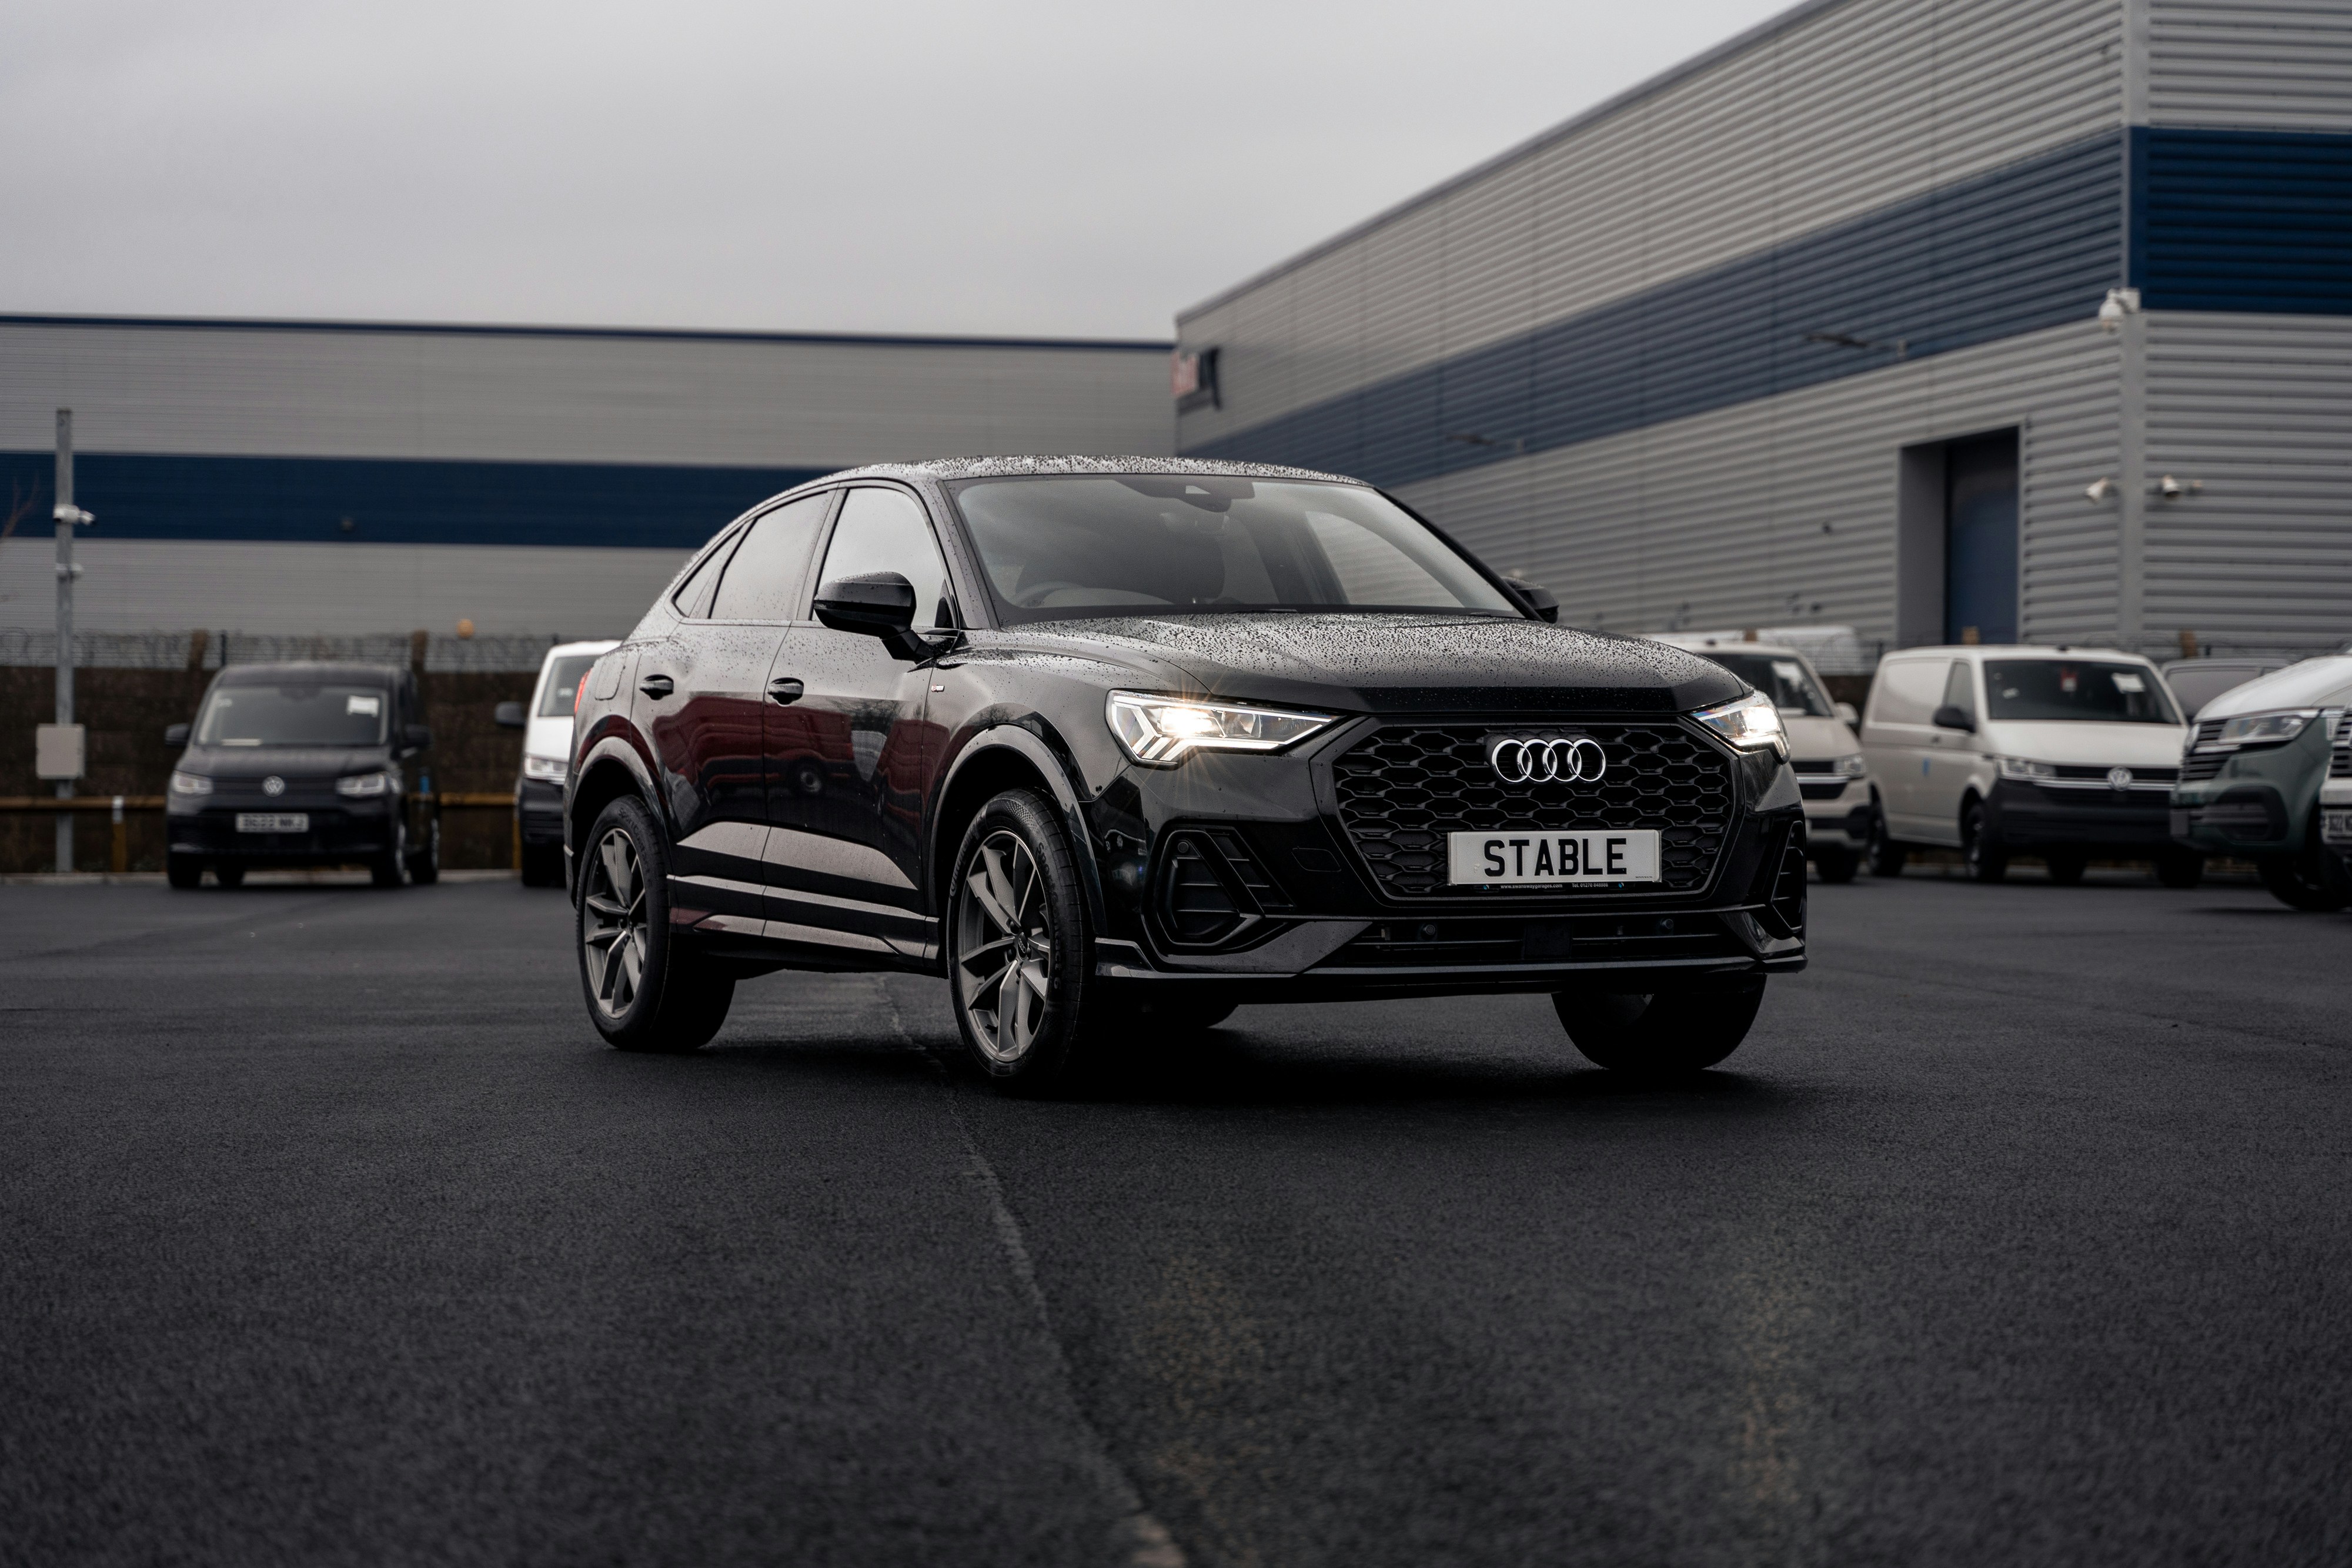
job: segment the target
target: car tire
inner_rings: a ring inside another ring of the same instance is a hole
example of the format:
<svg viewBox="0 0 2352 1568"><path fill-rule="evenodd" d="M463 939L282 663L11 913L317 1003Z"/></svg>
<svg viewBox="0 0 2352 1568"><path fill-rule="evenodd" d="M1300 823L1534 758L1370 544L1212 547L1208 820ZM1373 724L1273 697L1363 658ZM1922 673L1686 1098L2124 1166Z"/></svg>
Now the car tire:
<svg viewBox="0 0 2352 1568"><path fill-rule="evenodd" d="M2186 890L2198 887L2201 883L2206 867L2206 857L2201 853L2186 850L2171 850L2158 852L2155 863L2155 874L2160 884L2168 888Z"/></svg>
<svg viewBox="0 0 2352 1568"><path fill-rule="evenodd" d="M1647 995L1561 991L1553 996L1555 1009L1570 1040L1586 1058L1603 1069L1633 1078L1658 1080L1685 1076L1717 1065L1738 1049L1751 1027L1766 988L1763 977L1744 977L1731 980L1693 985L1685 989Z"/></svg>
<svg viewBox="0 0 2352 1568"><path fill-rule="evenodd" d="M556 887L562 883L562 849L560 845L526 845L521 850L520 877L523 885L530 887Z"/></svg>
<svg viewBox="0 0 2352 1568"><path fill-rule="evenodd" d="M1850 848L1823 847L1813 852L1815 867L1822 882L1829 883L1849 883L1854 880L1861 864L1861 855Z"/></svg>
<svg viewBox="0 0 2352 1568"><path fill-rule="evenodd" d="M699 1049L717 1034L730 1007L735 979L678 943L669 925L667 843L648 810L633 797L608 803L590 831L574 920L583 997L591 1019L605 1041L623 1051L681 1054Z"/></svg>
<svg viewBox="0 0 2352 1568"><path fill-rule="evenodd" d="M410 857L407 863L410 880L416 885L430 885L438 882L441 827L437 817L428 824L426 843L422 851Z"/></svg>
<svg viewBox="0 0 2352 1568"><path fill-rule="evenodd" d="M2002 845L1987 831L1984 809L1980 801L1971 798L1963 807L1961 824L1962 856L1967 873L1971 881L1990 883L2002 882L2006 876L2008 857Z"/></svg>
<svg viewBox="0 0 2352 1568"><path fill-rule="evenodd" d="M2305 851L2299 855L2265 856L2257 861L2257 869L2266 888L2282 902L2297 910L2322 914L2340 910L2352 901L2352 879L2347 879L2342 862L2320 841L2315 812Z"/></svg>
<svg viewBox="0 0 2352 1568"><path fill-rule="evenodd" d="M392 848L369 862L373 884L379 888L399 888L406 883L408 871L404 822L396 822L394 841Z"/></svg>
<svg viewBox="0 0 2352 1568"><path fill-rule="evenodd" d="M248 868L243 863L232 862L216 862L212 868L216 884L225 889L235 889L242 886Z"/></svg>
<svg viewBox="0 0 2352 1568"><path fill-rule="evenodd" d="M1866 852L1869 866L1874 876L1883 878L1899 877L1903 873L1907 858L1907 847L1888 837L1882 819Z"/></svg>
<svg viewBox="0 0 2352 1568"><path fill-rule="evenodd" d="M2053 883L2063 886L2077 886L2084 881L2087 866L2088 855L2081 852L2053 852L2043 856L2048 875Z"/></svg>
<svg viewBox="0 0 2352 1568"><path fill-rule="evenodd" d="M199 857L178 853L166 853L166 873L168 884L174 889L194 890L201 885L205 863Z"/></svg>
<svg viewBox="0 0 2352 1568"><path fill-rule="evenodd" d="M1086 1055L1084 1045L1120 1015L1115 1001L1094 986L1087 904L1073 852L1051 800L1032 789L1000 793L982 806L967 829L953 862L944 933L951 1009L969 1055L982 1071L1003 1088L1034 1092L1065 1080Z"/></svg>

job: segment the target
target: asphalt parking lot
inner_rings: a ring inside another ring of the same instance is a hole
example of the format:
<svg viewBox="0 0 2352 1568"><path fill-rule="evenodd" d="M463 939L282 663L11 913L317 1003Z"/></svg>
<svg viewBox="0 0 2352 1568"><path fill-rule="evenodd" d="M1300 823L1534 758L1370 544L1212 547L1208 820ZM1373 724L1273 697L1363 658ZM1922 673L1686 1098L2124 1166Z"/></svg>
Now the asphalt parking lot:
<svg viewBox="0 0 2352 1568"><path fill-rule="evenodd" d="M2061 890L2028 877L1999 888L1926 878L1814 889L1814 967L1776 986L1746 1048L1690 1088L1628 1090L1581 1063L1539 998L1245 1010L1196 1050L1151 1051L1076 1101L1002 1100L961 1066L936 981L779 977L747 986L715 1047L686 1060L604 1051L581 1015L562 896L490 882L395 892L316 886L175 894L155 885L0 888L6 1087L0 1107L0 1557L9 1563L2147 1563L2352 1560L2352 1091L2351 916L2295 915L2252 886L2169 893L2131 878Z"/></svg>

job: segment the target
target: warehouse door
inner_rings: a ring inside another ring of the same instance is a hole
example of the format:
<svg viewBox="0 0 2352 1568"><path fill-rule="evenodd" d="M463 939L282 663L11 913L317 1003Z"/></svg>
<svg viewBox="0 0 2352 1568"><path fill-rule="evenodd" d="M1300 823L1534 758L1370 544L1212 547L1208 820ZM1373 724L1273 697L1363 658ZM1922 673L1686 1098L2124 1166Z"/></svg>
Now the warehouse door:
<svg viewBox="0 0 2352 1568"><path fill-rule="evenodd" d="M2017 641L2019 622L2019 436L2014 429L1950 444L1945 451L1945 642L1948 643L2006 643Z"/></svg>

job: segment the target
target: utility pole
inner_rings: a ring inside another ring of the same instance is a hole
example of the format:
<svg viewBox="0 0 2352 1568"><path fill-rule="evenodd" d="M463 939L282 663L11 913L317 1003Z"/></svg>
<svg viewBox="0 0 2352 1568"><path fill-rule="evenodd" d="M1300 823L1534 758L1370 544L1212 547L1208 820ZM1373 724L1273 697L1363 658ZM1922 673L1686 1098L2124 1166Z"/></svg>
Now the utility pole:
<svg viewBox="0 0 2352 1568"><path fill-rule="evenodd" d="M74 584L81 570L73 559L75 526L96 520L73 503L72 410L57 410L56 492L57 589L56 725L62 737L69 737L71 767L57 781L57 795L61 801L75 797L75 779L83 772L84 754L80 734L74 719ZM56 821L56 864L60 874L73 870L74 826L71 809L60 809Z"/></svg>

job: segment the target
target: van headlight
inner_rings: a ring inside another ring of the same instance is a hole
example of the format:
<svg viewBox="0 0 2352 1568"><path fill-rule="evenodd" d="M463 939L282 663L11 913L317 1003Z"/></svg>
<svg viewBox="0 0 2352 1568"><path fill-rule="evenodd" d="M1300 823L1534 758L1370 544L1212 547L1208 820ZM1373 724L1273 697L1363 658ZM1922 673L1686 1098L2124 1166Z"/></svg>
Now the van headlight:
<svg viewBox="0 0 2352 1568"><path fill-rule="evenodd" d="M1337 721L1334 716L1192 701L1161 695L1116 691L1108 695L1106 721L1122 750L1135 762L1154 767L1173 767L1196 751L1275 752L1293 746Z"/></svg>
<svg viewBox="0 0 2352 1568"><path fill-rule="evenodd" d="M2263 746L2282 744L2295 737L2317 714L2317 710L2284 710L2229 718L2223 724L2218 738L2222 745L2240 746Z"/></svg>
<svg viewBox="0 0 2352 1568"><path fill-rule="evenodd" d="M1836 775L1850 779L1855 779L1866 776L1868 770L1865 758L1861 754L1857 753L1842 757L1836 759L1833 769Z"/></svg>
<svg viewBox="0 0 2352 1568"><path fill-rule="evenodd" d="M1712 729L1738 749L1751 751L1770 748L1784 760L1789 753L1787 736L1777 705L1762 693L1752 693L1741 698L1695 712L1691 716Z"/></svg>
<svg viewBox="0 0 2352 1568"><path fill-rule="evenodd" d="M523 759L523 774L526 779L562 784L567 776L567 761L565 758L542 756L526 753Z"/></svg>
<svg viewBox="0 0 2352 1568"><path fill-rule="evenodd" d="M385 795L393 786L390 776L386 771L379 770L373 772L346 777L337 779L336 789L339 794L347 797L376 797Z"/></svg>
<svg viewBox="0 0 2352 1568"><path fill-rule="evenodd" d="M214 790L214 782L207 777L181 770L173 770L169 777L169 789L173 795L194 796L210 795Z"/></svg>
<svg viewBox="0 0 2352 1568"><path fill-rule="evenodd" d="M2042 780L2057 779L2058 771L2054 765L2041 761L2010 757L1999 757L1994 758L2002 778L2024 780Z"/></svg>

